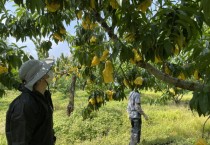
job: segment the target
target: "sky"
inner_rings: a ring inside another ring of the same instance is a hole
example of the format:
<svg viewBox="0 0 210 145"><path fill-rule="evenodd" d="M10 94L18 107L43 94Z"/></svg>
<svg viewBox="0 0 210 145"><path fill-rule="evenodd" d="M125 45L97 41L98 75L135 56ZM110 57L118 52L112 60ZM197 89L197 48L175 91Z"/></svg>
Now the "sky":
<svg viewBox="0 0 210 145"><path fill-rule="evenodd" d="M64 56L69 56L70 54L69 47L67 43L67 42L64 41L57 44L53 41L52 42L52 49L49 50L49 56L54 58L58 58L63 52ZM25 52L30 54L31 55L36 59L38 58L35 48L35 46L31 40L29 39L25 40L27 41L25 42L20 41L16 42L16 39L12 37L9 37L7 41L10 43L16 43L19 47L22 46L27 46L24 49ZM75 30L74 26L76 25L76 21L72 21L70 25L71 26L65 26L66 29L69 33L74 35L75 34ZM15 10L14 6L14 2L8 1L7 2L5 6L7 10L8 9L12 11L11 12L13 15ZM118 3L122 3L122 1L121 0L117 0L120 2ZM154 4L152 7L154 8Z"/></svg>
<svg viewBox="0 0 210 145"><path fill-rule="evenodd" d="M52 43L52 49L49 50L49 57L57 59L63 52L64 56L69 56L70 54L69 47L66 41L60 42L57 45L53 40ZM10 43L16 43L19 47L21 46L25 46L27 47L23 49L25 52L30 54L31 55L36 59L38 59L37 52L36 54L35 46L31 40L29 39L28 39L24 42L20 41L16 42L16 39L14 37L10 37L6 40ZM66 26L67 33L68 32L72 34L75 34L75 29L74 27L76 23L76 21L72 21L70 25L71 26ZM13 14L15 10L14 6L14 2L9 2L11 1L7 2L5 6L7 8L5 9L11 10L12 15Z"/></svg>

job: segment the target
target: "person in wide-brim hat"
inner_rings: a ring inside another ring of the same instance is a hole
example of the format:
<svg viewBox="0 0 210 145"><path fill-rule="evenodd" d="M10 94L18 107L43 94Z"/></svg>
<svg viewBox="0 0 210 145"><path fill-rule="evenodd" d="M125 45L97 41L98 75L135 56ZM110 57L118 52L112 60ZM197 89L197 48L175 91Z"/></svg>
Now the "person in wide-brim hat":
<svg viewBox="0 0 210 145"><path fill-rule="evenodd" d="M54 61L48 59L43 61L37 60L28 60L20 67L19 72L19 76L22 82L22 86L20 90L23 93L16 98L11 103L7 112L6 119L6 134L8 145L18 144L37 145L54 145L56 138L54 135L53 124L53 105L51 97L51 94L49 90L49 85L53 77L53 73L52 68Z"/></svg>
<svg viewBox="0 0 210 145"><path fill-rule="evenodd" d="M34 84L40 80L43 76L50 72L50 76L52 73L51 74L50 70L54 63L54 61L52 60L38 61L40 60L30 60L26 62L20 67L19 74L20 79L24 82L25 87L32 91L33 89Z"/></svg>

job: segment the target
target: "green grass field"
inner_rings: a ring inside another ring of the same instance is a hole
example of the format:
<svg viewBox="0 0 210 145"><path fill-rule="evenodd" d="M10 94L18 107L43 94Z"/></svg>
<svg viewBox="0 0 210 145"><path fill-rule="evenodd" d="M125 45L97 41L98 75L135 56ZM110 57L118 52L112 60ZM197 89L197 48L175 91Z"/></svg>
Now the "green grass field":
<svg viewBox="0 0 210 145"><path fill-rule="evenodd" d="M128 145L130 134L130 123L126 112L127 100L121 101L122 102L114 101L107 102L105 106L101 107L100 110L92 113L91 118L83 121L81 114L82 110L87 104L87 93L83 91L77 91L75 99L75 109L69 118L66 114L66 107L68 103L68 99L65 94L58 92L53 92L53 100L55 108L54 117L54 128L56 133L57 139L56 145ZM159 97L159 93L143 91L142 94L142 106L144 110L148 115L150 119L147 121L143 120L141 142L142 145L192 145L201 137L203 124L208 117L199 117L196 112L190 112L187 102L191 96L191 94L185 95L183 99L185 103L181 103L181 105L176 105L170 101L167 105L155 104L157 105L149 105L149 100ZM10 102L20 93L15 91L10 91L2 98L0 98L0 145L6 145L6 141L4 129L5 129L5 119L6 111ZM210 121L207 121L205 129L205 139L210 143L209 135L210 133Z"/></svg>

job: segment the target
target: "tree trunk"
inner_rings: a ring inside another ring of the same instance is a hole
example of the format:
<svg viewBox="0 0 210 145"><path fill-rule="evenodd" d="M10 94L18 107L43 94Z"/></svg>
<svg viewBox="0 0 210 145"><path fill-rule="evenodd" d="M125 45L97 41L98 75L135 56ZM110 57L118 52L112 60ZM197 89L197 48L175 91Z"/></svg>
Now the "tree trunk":
<svg viewBox="0 0 210 145"><path fill-rule="evenodd" d="M74 100L75 90L76 78L77 78L75 74L73 74L72 77L72 81L70 86L69 89L70 96L69 97L69 103L67 107L67 115L70 116L74 109Z"/></svg>

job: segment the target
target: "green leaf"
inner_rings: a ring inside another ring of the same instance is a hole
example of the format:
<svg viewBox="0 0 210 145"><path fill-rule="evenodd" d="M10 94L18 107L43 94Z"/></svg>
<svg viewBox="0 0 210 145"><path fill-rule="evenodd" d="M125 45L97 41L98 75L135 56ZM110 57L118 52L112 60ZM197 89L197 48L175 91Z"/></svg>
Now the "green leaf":
<svg viewBox="0 0 210 145"><path fill-rule="evenodd" d="M173 52L173 45L171 43L170 39L165 39L164 42L164 48L165 52L164 50L165 54L164 52L163 56L165 59L169 57Z"/></svg>
<svg viewBox="0 0 210 145"><path fill-rule="evenodd" d="M175 23L182 25L187 31L187 37L189 40L192 36L192 32L190 28L190 25L184 21L182 20L176 20Z"/></svg>
<svg viewBox="0 0 210 145"><path fill-rule="evenodd" d="M200 90L202 91L195 91L193 94L193 98L191 99L189 104L190 104L191 111L192 110L196 110L198 112L199 116L203 115L205 116L210 114L210 94L209 96L210 92L209 91L207 92L204 90Z"/></svg>
<svg viewBox="0 0 210 145"><path fill-rule="evenodd" d="M204 95L200 95L199 98L199 108L201 109L198 109L202 112L200 113L204 115L205 116L208 112L209 114L209 106L208 108L209 104L209 100L210 102L209 97L207 94L202 94Z"/></svg>
<svg viewBox="0 0 210 145"><path fill-rule="evenodd" d="M210 26L210 0L203 0L201 1L204 13L204 17L205 17L206 24Z"/></svg>
<svg viewBox="0 0 210 145"><path fill-rule="evenodd" d="M130 48L123 46L122 47L120 54L120 59L122 62L129 61L132 57L132 52L131 54L132 50Z"/></svg>
<svg viewBox="0 0 210 145"><path fill-rule="evenodd" d="M14 0L15 3L19 5L21 5L22 4L23 6L23 0Z"/></svg>
<svg viewBox="0 0 210 145"><path fill-rule="evenodd" d="M193 94L193 96L189 103L190 108L192 111L195 110L197 111L197 109L199 102L198 96L200 92L196 92L196 90ZM199 114L201 113L199 112L198 112Z"/></svg>

